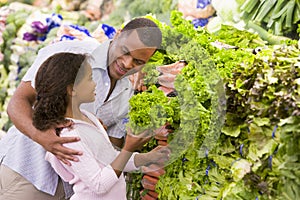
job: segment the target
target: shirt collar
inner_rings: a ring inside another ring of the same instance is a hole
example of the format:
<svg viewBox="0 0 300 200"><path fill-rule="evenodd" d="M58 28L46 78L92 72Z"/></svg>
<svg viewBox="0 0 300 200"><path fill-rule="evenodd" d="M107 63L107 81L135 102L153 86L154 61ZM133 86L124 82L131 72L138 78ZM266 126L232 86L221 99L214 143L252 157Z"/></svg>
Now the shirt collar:
<svg viewBox="0 0 300 200"><path fill-rule="evenodd" d="M80 111L91 120L97 127L97 128L101 127L99 120L91 113L83 109ZM66 119L72 120L74 124L83 124L92 125L87 122L77 119L69 117L66 117Z"/></svg>
<svg viewBox="0 0 300 200"><path fill-rule="evenodd" d="M92 53L92 57L95 59L92 62L92 68L99 68L105 70L107 70L108 67L107 66L108 54L109 46L112 40L107 40L100 44Z"/></svg>

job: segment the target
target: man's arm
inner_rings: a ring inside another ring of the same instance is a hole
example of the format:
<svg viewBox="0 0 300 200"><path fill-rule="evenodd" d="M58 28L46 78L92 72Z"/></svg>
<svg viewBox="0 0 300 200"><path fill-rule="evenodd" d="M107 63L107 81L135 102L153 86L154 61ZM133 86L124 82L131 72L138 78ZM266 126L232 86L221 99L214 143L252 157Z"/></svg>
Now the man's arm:
<svg viewBox="0 0 300 200"><path fill-rule="evenodd" d="M67 143L79 141L80 139L76 137L58 137L56 134L54 129L45 131L40 131L35 128L32 123L32 117L33 111L32 107L35 101L36 97L36 93L34 89L31 85L31 82L27 82L21 81L21 82L14 93L9 103L7 108L7 112L11 120L18 130L30 138L44 147L48 151L54 154L59 159L66 164L70 164L69 160L77 161L78 159L73 155L81 155L82 153L78 151L64 147L62 144Z"/></svg>

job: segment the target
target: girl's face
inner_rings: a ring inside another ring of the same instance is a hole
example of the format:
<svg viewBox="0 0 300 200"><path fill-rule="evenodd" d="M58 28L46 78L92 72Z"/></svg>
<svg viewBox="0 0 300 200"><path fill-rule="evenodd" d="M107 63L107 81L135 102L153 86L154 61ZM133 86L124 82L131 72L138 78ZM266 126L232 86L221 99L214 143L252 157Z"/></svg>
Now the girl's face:
<svg viewBox="0 0 300 200"><path fill-rule="evenodd" d="M95 99L95 89L96 85L92 78L92 70L90 65L88 62L84 62L84 63L83 69L80 69L78 74L77 77L78 77L74 85L73 90L75 93L76 94L72 97L75 98L76 98L77 103L81 104L82 103L86 103L93 102ZM81 74L79 73L83 73L84 74Z"/></svg>

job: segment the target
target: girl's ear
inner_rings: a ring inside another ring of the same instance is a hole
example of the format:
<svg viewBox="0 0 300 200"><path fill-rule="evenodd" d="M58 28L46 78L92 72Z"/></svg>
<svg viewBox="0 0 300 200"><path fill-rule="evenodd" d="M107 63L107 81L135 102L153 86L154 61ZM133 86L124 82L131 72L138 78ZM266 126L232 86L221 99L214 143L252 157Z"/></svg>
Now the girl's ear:
<svg viewBox="0 0 300 200"><path fill-rule="evenodd" d="M73 88L73 84L68 86L67 87L67 92L68 96L75 96L76 94L75 90Z"/></svg>

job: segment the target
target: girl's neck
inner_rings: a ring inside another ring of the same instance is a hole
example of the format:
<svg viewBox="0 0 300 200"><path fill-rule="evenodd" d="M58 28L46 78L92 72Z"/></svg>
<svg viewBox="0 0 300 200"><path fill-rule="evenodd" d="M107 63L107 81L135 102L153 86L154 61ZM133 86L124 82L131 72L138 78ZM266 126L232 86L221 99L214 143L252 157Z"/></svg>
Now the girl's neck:
<svg viewBox="0 0 300 200"><path fill-rule="evenodd" d="M72 103L70 103L67 107L65 115L66 118L71 118L79 120L84 121L91 124L95 126L95 124L85 115L81 112L80 108L80 104L78 104L74 102Z"/></svg>
<svg viewBox="0 0 300 200"><path fill-rule="evenodd" d="M68 109L65 115L66 118L71 118L79 120L84 121L95 126L95 124L85 115L81 112L79 108L78 109L74 109L70 111Z"/></svg>
<svg viewBox="0 0 300 200"><path fill-rule="evenodd" d="M68 106L66 112L65 117L70 118L77 119L81 119L83 114L82 113L79 108L80 107L76 107Z"/></svg>
<svg viewBox="0 0 300 200"><path fill-rule="evenodd" d="M65 117L67 118L71 118L85 121L84 119L86 118L84 114L81 111L79 107L80 106L68 106L66 112Z"/></svg>

